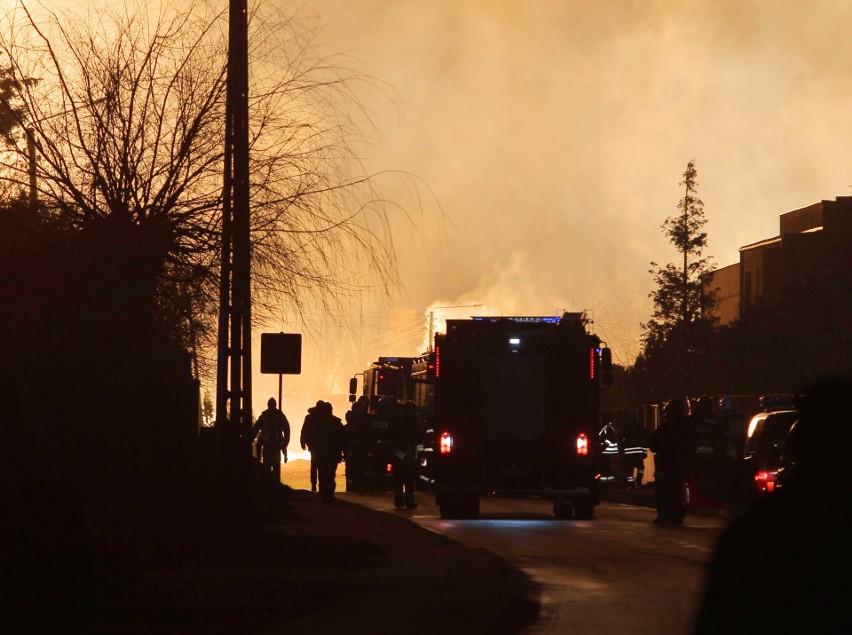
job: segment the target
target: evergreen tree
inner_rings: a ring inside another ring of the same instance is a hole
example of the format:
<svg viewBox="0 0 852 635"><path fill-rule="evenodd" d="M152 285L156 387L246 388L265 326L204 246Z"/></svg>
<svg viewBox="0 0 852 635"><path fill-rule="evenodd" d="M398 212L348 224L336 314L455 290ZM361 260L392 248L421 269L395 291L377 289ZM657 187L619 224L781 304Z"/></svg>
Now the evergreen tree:
<svg viewBox="0 0 852 635"><path fill-rule="evenodd" d="M11 146L14 142L14 133L21 125L26 112L20 101L19 94L21 89L26 86L33 86L37 80L29 79L18 80L15 76L12 68L0 68L0 137Z"/></svg>
<svg viewBox="0 0 852 635"><path fill-rule="evenodd" d="M655 261L651 263L656 288L650 295L654 302L655 311L648 323L642 325L646 332L643 336L643 351L636 365L647 377L649 387L660 392L662 397L708 391L713 389L712 352L716 318L711 314L715 304L715 291L708 288L712 271L710 258L702 255L707 243L707 234L703 230L706 221L703 203L697 194L697 172L695 161L690 160L683 175L684 196L678 203L679 214L667 218L661 227L682 257L680 264L670 263L661 268Z"/></svg>

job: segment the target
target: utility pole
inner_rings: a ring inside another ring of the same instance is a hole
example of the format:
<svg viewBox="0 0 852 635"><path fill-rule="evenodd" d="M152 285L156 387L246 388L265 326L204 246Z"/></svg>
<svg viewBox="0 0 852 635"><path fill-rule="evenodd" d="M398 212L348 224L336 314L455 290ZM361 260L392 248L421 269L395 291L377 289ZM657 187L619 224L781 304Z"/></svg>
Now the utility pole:
<svg viewBox="0 0 852 635"><path fill-rule="evenodd" d="M435 310L442 309L467 308L477 308L483 306L482 304L473 304L471 305L461 305L443 306L433 307L429 312L427 342L427 351L431 352L433 349L433 340L435 329L435 319L434 314Z"/></svg>
<svg viewBox="0 0 852 635"><path fill-rule="evenodd" d="M34 213L37 209L38 202L37 189L36 164L36 155L35 138L33 129L28 126L25 130L28 154L29 197L29 202L30 210Z"/></svg>
<svg viewBox="0 0 852 635"><path fill-rule="evenodd" d="M248 80L247 0L229 0L229 44L227 76L223 198L219 328L217 360L216 424L221 444L237 446L224 448L225 452L250 453L250 437L252 408L251 369L250 221L249 188Z"/></svg>
<svg viewBox="0 0 852 635"><path fill-rule="evenodd" d="M37 183L37 158L36 132L33 126L52 119L69 114L74 114L76 119L76 108L72 108L46 116L39 119L35 119L28 125L24 128L27 147L29 188L29 204L31 211L35 212L38 204ZM91 102L92 107L106 101L104 97Z"/></svg>

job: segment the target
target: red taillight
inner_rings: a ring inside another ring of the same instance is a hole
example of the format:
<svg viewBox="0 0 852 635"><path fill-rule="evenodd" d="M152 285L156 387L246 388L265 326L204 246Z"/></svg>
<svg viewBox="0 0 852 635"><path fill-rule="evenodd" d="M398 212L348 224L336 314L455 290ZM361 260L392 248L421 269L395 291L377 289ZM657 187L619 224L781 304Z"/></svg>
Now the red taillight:
<svg viewBox="0 0 852 635"><path fill-rule="evenodd" d="M451 453L453 445L453 442L451 434L447 432L443 432L440 437L440 452L443 456Z"/></svg>
<svg viewBox="0 0 852 635"><path fill-rule="evenodd" d="M760 470L755 474L754 479L757 489L761 492L773 492L774 489L776 473L774 471Z"/></svg>
<svg viewBox="0 0 852 635"><path fill-rule="evenodd" d="M391 463L388 463L386 466L386 472L390 473L393 469L393 467Z"/></svg>
<svg viewBox="0 0 852 635"><path fill-rule="evenodd" d="M576 446L577 454L581 456L587 456L589 451L589 443L587 435L584 433L580 433L577 437L576 442Z"/></svg>

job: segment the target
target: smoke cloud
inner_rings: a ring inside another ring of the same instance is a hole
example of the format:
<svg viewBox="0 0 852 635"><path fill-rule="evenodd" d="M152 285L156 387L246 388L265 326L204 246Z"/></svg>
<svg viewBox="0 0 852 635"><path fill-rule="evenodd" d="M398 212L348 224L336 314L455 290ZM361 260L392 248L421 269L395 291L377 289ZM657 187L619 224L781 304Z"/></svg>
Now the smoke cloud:
<svg viewBox="0 0 852 635"><path fill-rule="evenodd" d="M399 342L400 327L385 336L372 326L362 330L363 349L354 340L339 349L356 353L339 368L343 380L381 354L415 354L425 349L424 333L442 328L442 319L480 314L554 315L563 310L586 311L620 363L630 364L639 350L640 324L651 317L649 262L674 262L678 256L659 228L666 217L675 214L687 161L696 160L709 237L707 253L719 267L738 261L738 247L778 234L778 214L818 201L849 194L852 133L848 112L852 87L852 41L847 37L852 5L830 1L695 0L691 2L567 0L366 1L310 0L305 9L325 25L318 40L327 52L347 52L365 70L397 90L399 105L365 92L364 99L383 138L366 159L373 170L406 170L421 180L427 192L419 242L400 232L400 269L405 286L392 305L410 310L412 339ZM384 327L394 321L386 311Z"/></svg>

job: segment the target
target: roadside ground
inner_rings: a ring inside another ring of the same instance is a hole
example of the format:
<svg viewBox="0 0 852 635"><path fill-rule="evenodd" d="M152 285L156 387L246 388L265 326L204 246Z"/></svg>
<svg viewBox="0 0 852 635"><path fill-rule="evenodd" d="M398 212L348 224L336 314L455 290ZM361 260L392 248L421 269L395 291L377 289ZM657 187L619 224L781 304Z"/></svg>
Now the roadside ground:
<svg viewBox="0 0 852 635"><path fill-rule="evenodd" d="M258 633L317 634L442 634L456 632L506 634L518 633L538 616L537 588L527 576L488 551L471 548L422 528L403 516L379 512L339 499L331 503L320 502L318 495L289 485L298 469L307 477L307 461L296 461L282 469L282 483L275 483L255 464L252 469L249 493L225 505L211 497L205 517L210 525L197 535L198 556L171 566L148 567L118 576L109 584L99 584L75 612L58 621L57 633L181 634ZM199 493L203 499L212 493Z"/></svg>

